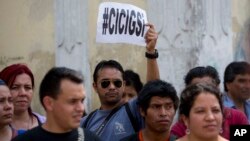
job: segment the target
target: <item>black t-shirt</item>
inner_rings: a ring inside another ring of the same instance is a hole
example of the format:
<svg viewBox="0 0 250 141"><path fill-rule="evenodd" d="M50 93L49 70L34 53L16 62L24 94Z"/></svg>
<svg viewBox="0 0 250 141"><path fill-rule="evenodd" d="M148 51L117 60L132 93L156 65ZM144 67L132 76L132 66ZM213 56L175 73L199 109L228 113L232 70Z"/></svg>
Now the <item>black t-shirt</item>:
<svg viewBox="0 0 250 141"><path fill-rule="evenodd" d="M65 133L52 133L45 130L40 126L38 126L26 132L25 133L18 136L11 141L77 141L78 139L78 131L79 130L75 129L69 132ZM85 140L83 141L100 141L98 137L93 133L85 129L84 128L84 132Z"/></svg>

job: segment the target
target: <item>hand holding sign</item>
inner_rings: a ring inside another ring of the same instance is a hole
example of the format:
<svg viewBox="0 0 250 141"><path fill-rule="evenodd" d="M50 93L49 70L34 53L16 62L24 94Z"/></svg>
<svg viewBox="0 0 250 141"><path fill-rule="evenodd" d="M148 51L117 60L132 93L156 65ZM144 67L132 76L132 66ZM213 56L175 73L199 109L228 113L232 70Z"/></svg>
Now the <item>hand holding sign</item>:
<svg viewBox="0 0 250 141"><path fill-rule="evenodd" d="M99 5L99 11L97 23L97 29L96 40L97 42L108 43L131 43L133 44L145 46L145 42L144 37L146 30L145 23L147 23L147 19L146 12L143 10L139 8L132 5L112 2L105 2Z"/></svg>
<svg viewBox="0 0 250 141"><path fill-rule="evenodd" d="M150 27L146 33L145 38L147 45L146 44L147 52L151 53L149 52L155 52L155 48L158 36L158 35L155 30L154 25L148 23L148 24L145 25Z"/></svg>

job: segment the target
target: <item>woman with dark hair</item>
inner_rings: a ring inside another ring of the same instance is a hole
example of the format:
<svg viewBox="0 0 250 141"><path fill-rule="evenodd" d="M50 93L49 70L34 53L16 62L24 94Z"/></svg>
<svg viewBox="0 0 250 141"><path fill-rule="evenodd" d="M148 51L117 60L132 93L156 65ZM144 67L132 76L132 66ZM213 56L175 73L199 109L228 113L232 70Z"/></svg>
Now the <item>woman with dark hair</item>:
<svg viewBox="0 0 250 141"><path fill-rule="evenodd" d="M216 86L219 90L220 78L219 80L219 75L217 71L214 67L210 66L199 66L190 70L187 74L184 79L186 86L187 86L198 83L209 83ZM233 125L248 125L248 121L246 116L241 112L235 109L224 107L223 110L223 123L222 130L220 133L221 136L229 140L230 140L230 126ZM181 118L179 121L178 121L172 126L171 133L180 138L181 137L185 135L186 133L185 134L186 127Z"/></svg>
<svg viewBox="0 0 250 141"><path fill-rule="evenodd" d="M3 80L0 79L0 137L1 141L9 141L16 136L16 132L10 127L10 123L12 122L13 110L13 100L9 89Z"/></svg>
<svg viewBox="0 0 250 141"><path fill-rule="evenodd" d="M185 124L187 128L186 131L186 135L177 140L178 141L194 141L192 140L201 141L227 141L227 139L226 139L221 136L220 135L220 131L222 130L223 116L223 110L222 101L220 96L220 92L216 86L209 83L198 83L189 86L185 88L181 94L180 99L180 104L179 111Z"/></svg>
<svg viewBox="0 0 250 141"><path fill-rule="evenodd" d="M34 78L33 74L29 68L24 64L14 64L9 66L8 66L1 71L0 74L0 79L4 80L9 88L10 90L11 96L13 97L14 111L13 119L11 125L12 128L18 131L18 135L28 130L41 124L45 121L45 117L33 112L32 111L30 106L33 94L34 86Z"/></svg>

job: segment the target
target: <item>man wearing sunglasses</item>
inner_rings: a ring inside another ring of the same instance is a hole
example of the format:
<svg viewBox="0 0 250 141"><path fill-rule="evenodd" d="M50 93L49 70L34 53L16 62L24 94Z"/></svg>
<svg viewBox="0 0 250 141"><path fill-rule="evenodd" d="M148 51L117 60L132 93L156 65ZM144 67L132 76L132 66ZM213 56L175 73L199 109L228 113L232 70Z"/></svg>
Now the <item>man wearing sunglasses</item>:
<svg viewBox="0 0 250 141"><path fill-rule="evenodd" d="M137 100L136 98L130 101L126 104L123 104L122 96L124 91L125 86L124 75L124 71L120 63L114 60L104 60L98 63L94 71L93 78L93 86L100 99L101 107L87 116L83 118L82 122L82 126L92 131L101 138L102 141L119 141L120 139L133 134L141 129L144 125L143 119L139 113L137 105ZM147 59L147 81L152 80L159 79L159 72L157 63L156 58L158 57L158 53L155 47L158 36L152 24L148 24L145 26L150 26L145 36L146 46L146 51L145 55Z"/></svg>

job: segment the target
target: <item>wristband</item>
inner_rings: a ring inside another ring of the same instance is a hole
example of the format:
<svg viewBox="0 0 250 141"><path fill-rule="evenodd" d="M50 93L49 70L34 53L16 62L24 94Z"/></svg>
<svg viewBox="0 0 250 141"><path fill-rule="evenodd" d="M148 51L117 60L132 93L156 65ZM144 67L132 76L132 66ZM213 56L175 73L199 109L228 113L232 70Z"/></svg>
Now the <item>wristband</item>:
<svg viewBox="0 0 250 141"><path fill-rule="evenodd" d="M159 54L158 55L158 50L156 48L154 54L151 54L147 52L145 52L145 57L149 59L154 59L158 58Z"/></svg>

